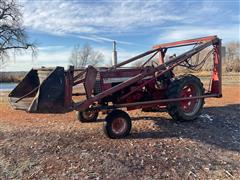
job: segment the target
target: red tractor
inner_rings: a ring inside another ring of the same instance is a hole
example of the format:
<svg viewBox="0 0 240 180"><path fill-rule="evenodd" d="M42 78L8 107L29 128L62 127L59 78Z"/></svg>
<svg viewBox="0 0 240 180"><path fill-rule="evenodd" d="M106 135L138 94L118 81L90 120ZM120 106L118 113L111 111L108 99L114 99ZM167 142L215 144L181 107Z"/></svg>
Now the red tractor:
<svg viewBox="0 0 240 180"><path fill-rule="evenodd" d="M204 98L217 98L222 97L221 66L221 40L216 36L211 36L200 38L187 40L157 45L153 47L153 49L108 68L96 68L89 66L85 69L75 69L71 66L68 70L64 71L64 67L32 69L18 85L9 95L11 105L16 109L20 109L32 113L65 113L76 110L78 119L82 122L92 122L97 121L98 113L103 111L108 113L105 120L104 128L107 135L111 138L123 138L129 134L132 126L131 119L127 113L121 109L125 108L128 110L141 109L145 111L167 111L174 120L179 121L190 121L195 119L200 115L204 102ZM191 64L191 57L212 45L211 51L207 54L213 53L213 64L211 81L211 85L208 91L204 89L203 84L198 77L190 74L176 77L172 70L177 66L183 66L192 69L201 68L207 58L205 58L196 64ZM166 53L169 48L188 46L195 45L192 49L178 56L174 56L164 63ZM121 67L146 56L151 56L139 67ZM83 84L84 88L84 93L78 92L73 92L73 87L78 86L74 89L80 89L78 84ZM86 98L79 102L74 102L72 96L82 96L83 94ZM159 54L159 63L151 60Z"/></svg>

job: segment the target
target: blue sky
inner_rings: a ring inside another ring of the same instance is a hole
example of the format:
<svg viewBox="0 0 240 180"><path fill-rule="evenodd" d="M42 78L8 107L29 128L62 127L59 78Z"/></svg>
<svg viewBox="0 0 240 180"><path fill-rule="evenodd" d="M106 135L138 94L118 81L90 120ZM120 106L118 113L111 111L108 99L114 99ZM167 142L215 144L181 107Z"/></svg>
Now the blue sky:
<svg viewBox="0 0 240 180"><path fill-rule="evenodd" d="M15 58L11 57L11 61L5 66L4 71L21 70L28 70L32 67L47 66L67 66L71 50L75 44L83 44L88 43L96 49L104 54L105 60L101 65L109 64L111 56L112 44L113 39L117 41L118 55L119 61L126 59L149 49L156 44L171 41L211 35L217 35L223 39L223 43L227 43L234 40L239 40L240 33L239 30L240 19L239 6L239 1L234 1L228 0L222 1L218 0L214 1L200 1L195 0L189 1L180 1L175 0L169 1L164 0L136 1L123 0L121 1L100 0L96 1L68 1L70 0L34 1L20 0L24 17L23 22L30 40L36 42L38 47L38 55L33 61L30 53L16 55Z"/></svg>

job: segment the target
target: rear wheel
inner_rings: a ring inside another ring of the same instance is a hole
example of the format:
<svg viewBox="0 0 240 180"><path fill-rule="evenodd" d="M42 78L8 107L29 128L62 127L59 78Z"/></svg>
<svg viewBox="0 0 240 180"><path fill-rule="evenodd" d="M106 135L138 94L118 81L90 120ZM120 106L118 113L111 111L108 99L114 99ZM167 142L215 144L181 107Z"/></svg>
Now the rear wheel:
<svg viewBox="0 0 240 180"><path fill-rule="evenodd" d="M76 112L77 118L80 122L93 122L97 121L98 113L97 111L90 111L87 110L83 111L78 111Z"/></svg>
<svg viewBox="0 0 240 180"><path fill-rule="evenodd" d="M204 90L203 85L200 80L200 79L195 76L191 75L186 75L188 76L182 76L179 78L174 80L169 86L167 93L168 99L181 98L198 96L202 96L204 94ZM185 100L182 101L172 102L168 104L167 108L170 115L174 120L181 121L190 121L196 119L200 114L202 110L204 102L203 98L199 99Z"/></svg>
<svg viewBox="0 0 240 180"><path fill-rule="evenodd" d="M130 133L132 125L131 123L131 119L127 113L121 110L112 110L107 116L105 120L104 127L104 131L107 136L114 139L117 139L126 137Z"/></svg>

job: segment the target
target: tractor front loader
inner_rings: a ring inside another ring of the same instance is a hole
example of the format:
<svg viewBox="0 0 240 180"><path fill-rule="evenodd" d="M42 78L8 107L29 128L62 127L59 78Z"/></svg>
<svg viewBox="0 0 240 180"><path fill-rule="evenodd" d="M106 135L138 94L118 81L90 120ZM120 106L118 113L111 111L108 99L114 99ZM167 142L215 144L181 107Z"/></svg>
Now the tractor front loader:
<svg viewBox="0 0 240 180"><path fill-rule="evenodd" d="M218 98L222 97L221 60L221 40L215 35L206 37L156 45L150 50L113 66L108 68L104 67L96 68L92 66L80 69L75 69L71 65L67 71L61 67L57 67L53 69L49 68L32 69L9 95L11 105L16 109L24 110L31 113L66 113L75 110L77 113L77 118L82 122L92 122L97 121L99 112L103 112L107 113L104 125L105 133L111 138L122 138L126 136L130 133L132 124L130 116L123 110L135 110L133 109L152 110L167 111L174 121L190 121L196 119L200 114L203 107L205 98ZM190 69L202 67L206 59L196 64L191 64L191 58L208 47L212 47L213 61L212 76L209 90L205 90L203 84L198 77L191 74L176 76L173 71L177 66L183 66ZM181 47L184 46L194 46L192 49L178 56L174 56L167 61L165 57L168 49ZM124 67L128 64L147 56L150 57L144 61L141 67ZM75 102L73 96L84 96L85 99ZM159 55L159 62L153 61L153 58ZM84 87L84 92L80 92L81 87Z"/></svg>

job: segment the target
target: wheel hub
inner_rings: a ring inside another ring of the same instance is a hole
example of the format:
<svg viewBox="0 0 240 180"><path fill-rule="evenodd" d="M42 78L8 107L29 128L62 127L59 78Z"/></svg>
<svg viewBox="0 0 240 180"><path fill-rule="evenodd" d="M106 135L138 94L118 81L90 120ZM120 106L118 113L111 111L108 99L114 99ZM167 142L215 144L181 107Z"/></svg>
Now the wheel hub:
<svg viewBox="0 0 240 180"><path fill-rule="evenodd" d="M112 131L116 134L120 134L124 133L127 127L127 122L123 119L125 118L119 118L121 117L117 118L112 122Z"/></svg>
<svg viewBox="0 0 240 180"><path fill-rule="evenodd" d="M94 116L94 112L90 111L85 111L83 114L84 118L86 119L90 119Z"/></svg>
<svg viewBox="0 0 240 180"><path fill-rule="evenodd" d="M193 99L189 100L186 100L180 101L180 105L183 111L187 113L190 113L194 111L199 100L200 99ZM182 89L180 94L181 98L192 97L197 96L198 93L196 87L193 85L190 84L185 86L184 85L183 89Z"/></svg>

